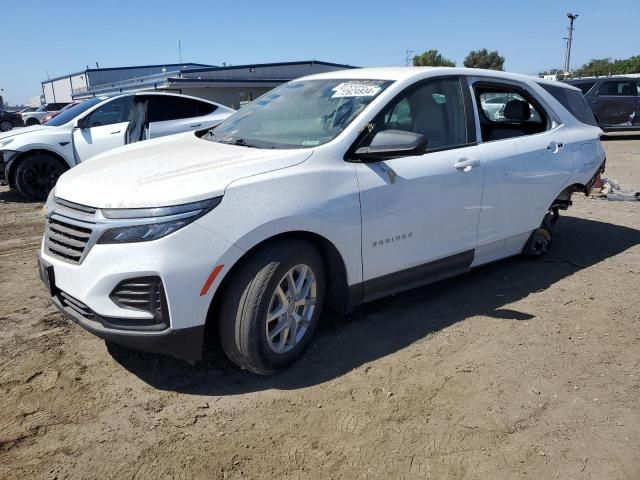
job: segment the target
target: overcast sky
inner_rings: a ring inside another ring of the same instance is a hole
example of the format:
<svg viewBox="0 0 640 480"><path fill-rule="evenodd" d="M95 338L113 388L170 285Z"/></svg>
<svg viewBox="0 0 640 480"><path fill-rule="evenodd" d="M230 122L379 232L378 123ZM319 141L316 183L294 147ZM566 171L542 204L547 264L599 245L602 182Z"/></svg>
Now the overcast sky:
<svg viewBox="0 0 640 480"><path fill-rule="evenodd" d="M578 13L572 62L574 68L595 57L623 58L640 54L640 0L619 0L612 2L586 0L476 1L384 1L324 0L315 2L274 0L269 1L159 0L150 1L4 0L0 8L2 43L0 58L0 86L8 103L21 103L41 93L40 82L49 76L54 77L96 66L107 67L179 62L177 40L181 39L184 61L219 65L223 62L237 64L314 59L363 66L404 65L406 50L420 51L437 49L460 65L469 50L483 48L496 49L506 57L505 70L528 74L563 65L567 12Z"/></svg>

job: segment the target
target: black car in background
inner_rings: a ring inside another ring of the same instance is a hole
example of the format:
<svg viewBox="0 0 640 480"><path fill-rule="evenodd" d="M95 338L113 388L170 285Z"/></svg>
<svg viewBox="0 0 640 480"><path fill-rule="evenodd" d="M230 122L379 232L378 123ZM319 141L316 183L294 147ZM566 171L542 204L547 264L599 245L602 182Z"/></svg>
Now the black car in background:
<svg viewBox="0 0 640 480"><path fill-rule="evenodd" d="M23 126L24 124L21 117L18 113L3 111L5 110L0 110L0 132L5 132L10 131L13 127Z"/></svg>
<svg viewBox="0 0 640 480"><path fill-rule="evenodd" d="M598 122L599 126L605 131L617 131L640 130L640 78L622 77L603 77L599 78L590 78L567 80L569 84L581 89Z"/></svg>

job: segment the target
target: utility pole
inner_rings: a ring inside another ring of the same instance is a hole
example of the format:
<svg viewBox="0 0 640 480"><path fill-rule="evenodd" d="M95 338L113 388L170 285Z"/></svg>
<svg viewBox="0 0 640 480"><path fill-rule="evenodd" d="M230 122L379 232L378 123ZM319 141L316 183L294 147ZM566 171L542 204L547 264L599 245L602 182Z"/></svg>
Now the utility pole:
<svg viewBox="0 0 640 480"><path fill-rule="evenodd" d="M181 63L183 63L182 50L181 45L181 41L179 40L177 41L178 45L179 61Z"/></svg>
<svg viewBox="0 0 640 480"><path fill-rule="evenodd" d="M570 62L572 43L572 39L574 28L574 21L578 18L579 14L567 13L567 16L569 20L569 25L568 29L569 33L566 39L566 45L565 60L564 71L567 75L570 71Z"/></svg>
<svg viewBox="0 0 640 480"><path fill-rule="evenodd" d="M415 52L411 50L407 50L405 51L406 55L405 60L405 65L408 66L410 65L412 61L413 55Z"/></svg>

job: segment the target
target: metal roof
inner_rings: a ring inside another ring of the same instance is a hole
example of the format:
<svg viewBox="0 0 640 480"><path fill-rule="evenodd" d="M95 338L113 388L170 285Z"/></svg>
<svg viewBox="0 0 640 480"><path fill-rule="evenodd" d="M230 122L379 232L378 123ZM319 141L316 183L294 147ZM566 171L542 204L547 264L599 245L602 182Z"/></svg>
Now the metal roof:
<svg viewBox="0 0 640 480"><path fill-rule="evenodd" d="M190 70L186 66L191 66L207 68L217 68L213 65L206 64L187 62L181 63L169 63L165 64L143 65L119 67L90 68L75 72L51 78L41 81L41 84L43 84L91 72L114 71L150 68L173 67L181 67L180 70Z"/></svg>
<svg viewBox="0 0 640 480"><path fill-rule="evenodd" d="M282 62L268 63L261 63L226 66L212 66L201 68L190 68L181 70L184 73L193 73L213 71L219 71L256 68L277 67L305 65L312 65L316 64L347 69L359 68L347 64L343 64L313 60L309 60L305 61Z"/></svg>

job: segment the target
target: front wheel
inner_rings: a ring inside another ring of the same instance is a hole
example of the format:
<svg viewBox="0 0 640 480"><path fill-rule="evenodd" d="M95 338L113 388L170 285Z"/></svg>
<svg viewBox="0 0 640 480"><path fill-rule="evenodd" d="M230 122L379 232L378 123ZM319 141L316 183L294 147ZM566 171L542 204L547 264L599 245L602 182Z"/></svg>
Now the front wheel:
<svg viewBox="0 0 640 480"><path fill-rule="evenodd" d="M0 131L3 132L7 132L13 129L13 125L11 122L7 121L3 121L1 122L0 123Z"/></svg>
<svg viewBox="0 0 640 480"><path fill-rule="evenodd" d="M15 186L19 193L30 200L45 201L49 193L54 187L59 177L66 169L61 162L52 156L44 153L37 153L29 156L21 161L16 170L15 179Z"/></svg>
<svg viewBox="0 0 640 480"><path fill-rule="evenodd" d="M40 123L37 119L33 118L31 118L26 121L26 126L32 126L39 125Z"/></svg>
<svg viewBox="0 0 640 480"><path fill-rule="evenodd" d="M322 309L325 292L325 272L322 258L313 246L303 241L293 240L269 245L258 252L242 265L232 279L222 301L220 323L220 339L223 350L229 359L240 367L262 375L272 374L293 362L302 352L314 333Z"/></svg>

